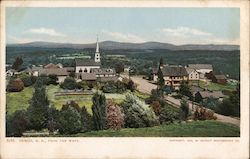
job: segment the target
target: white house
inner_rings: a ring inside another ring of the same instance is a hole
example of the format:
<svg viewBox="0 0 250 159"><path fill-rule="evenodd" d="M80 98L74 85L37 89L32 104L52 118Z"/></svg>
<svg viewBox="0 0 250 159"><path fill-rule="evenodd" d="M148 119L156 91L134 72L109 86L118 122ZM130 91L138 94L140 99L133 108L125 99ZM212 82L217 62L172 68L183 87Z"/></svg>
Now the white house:
<svg viewBox="0 0 250 159"><path fill-rule="evenodd" d="M211 64L190 64L189 63L188 68L196 70L198 72L200 76L199 78L204 79L205 78L205 74L210 72L213 71L213 68Z"/></svg>
<svg viewBox="0 0 250 159"><path fill-rule="evenodd" d="M199 74L195 69L187 68L186 68L186 70L188 74L188 80L199 80Z"/></svg>

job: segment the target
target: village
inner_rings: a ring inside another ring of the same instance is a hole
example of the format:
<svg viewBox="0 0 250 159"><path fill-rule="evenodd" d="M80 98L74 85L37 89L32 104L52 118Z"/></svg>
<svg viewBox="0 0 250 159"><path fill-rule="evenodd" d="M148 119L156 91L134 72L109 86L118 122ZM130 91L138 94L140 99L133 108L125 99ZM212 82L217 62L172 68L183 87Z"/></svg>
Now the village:
<svg viewBox="0 0 250 159"><path fill-rule="evenodd" d="M38 78L45 79L48 98L57 110L64 109L65 105L82 105L92 115L94 101L92 96L100 91L103 92L108 101L112 103L122 104L128 99L128 92L132 92L133 98L138 98L151 105L155 114L160 114L160 102L164 99L163 105L170 105L174 108L169 109L181 109L184 100L188 109L185 119L198 113L197 119L215 119L238 126L239 126L239 119L235 118L230 119L221 115L214 113L214 111L224 114L224 109L218 107L223 103L223 99L227 99L235 89L239 81L231 79L227 79L226 75L220 74L214 74L213 67L211 64L189 64L185 66L179 65L165 64L162 58L160 58L158 68L152 68L148 76L135 76L130 72L134 71L128 66L124 67L124 70L117 73L115 68L106 68L102 67L102 57L99 46L98 39L97 41L94 55L94 59L88 58L74 58L74 67L65 67L59 63L54 64L50 63L45 65L33 66L18 71L12 68L6 70L6 80L7 102L7 109L9 113L13 113L17 110L27 108L33 91L32 85L37 83ZM19 98L23 97L27 100L19 104L19 108L16 107L18 97L12 96L13 92L18 92L22 93ZM175 115L162 119L163 123L173 121L179 118ZM167 111L168 116L171 111ZM207 115L202 117L202 113ZM26 132L26 136L31 134ZM18 59L14 62L18 63ZM28 91L30 94L26 95Z"/></svg>

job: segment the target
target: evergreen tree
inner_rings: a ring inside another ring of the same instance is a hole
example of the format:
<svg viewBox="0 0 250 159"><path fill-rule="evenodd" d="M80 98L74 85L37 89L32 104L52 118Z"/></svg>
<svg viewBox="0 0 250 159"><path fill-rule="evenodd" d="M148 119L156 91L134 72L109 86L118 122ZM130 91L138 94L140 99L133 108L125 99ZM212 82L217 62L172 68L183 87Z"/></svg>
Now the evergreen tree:
<svg viewBox="0 0 250 159"><path fill-rule="evenodd" d="M31 129L40 130L44 128L46 128L47 124L48 116L49 102L48 98L46 94L46 90L44 84L43 86L43 82L39 77L37 81L35 84L35 90L33 94L33 96L30 102L30 104L28 108L28 115Z"/></svg>
<svg viewBox="0 0 250 159"><path fill-rule="evenodd" d="M163 66L164 64L163 58L161 56L160 61L160 66Z"/></svg>
<svg viewBox="0 0 250 159"><path fill-rule="evenodd" d="M23 61L21 57L17 57L15 60L15 61L12 66L12 69L18 70L23 63Z"/></svg>
<svg viewBox="0 0 250 159"><path fill-rule="evenodd" d="M165 81L164 80L162 71L160 67L159 65L158 74L157 72L158 78L157 84L160 89L164 89L163 88L165 84Z"/></svg>
<svg viewBox="0 0 250 159"><path fill-rule="evenodd" d="M94 125L96 130L102 130L106 128L106 98L104 94L101 94L97 92L97 93L94 94L92 98L93 104L92 106L93 116Z"/></svg>
<svg viewBox="0 0 250 159"><path fill-rule="evenodd" d="M180 112L180 117L182 120L186 120L189 114L189 110L188 103L184 100L181 101Z"/></svg>

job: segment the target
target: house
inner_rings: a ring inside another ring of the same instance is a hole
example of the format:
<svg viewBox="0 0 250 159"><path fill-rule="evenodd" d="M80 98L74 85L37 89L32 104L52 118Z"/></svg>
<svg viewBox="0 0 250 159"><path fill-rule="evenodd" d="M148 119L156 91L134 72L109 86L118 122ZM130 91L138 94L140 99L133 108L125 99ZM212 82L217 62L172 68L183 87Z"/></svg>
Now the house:
<svg viewBox="0 0 250 159"><path fill-rule="evenodd" d="M86 73L90 73L90 70L95 68L99 69L101 65L101 59L100 55L99 48L98 40L97 39L96 48L95 56L94 60L90 59L75 59L75 73L79 73L83 72Z"/></svg>
<svg viewBox="0 0 250 159"><path fill-rule="evenodd" d="M211 79L212 79L212 82L222 84L226 84L227 83L227 79L225 75L213 75Z"/></svg>
<svg viewBox="0 0 250 159"><path fill-rule="evenodd" d="M197 71L199 73L200 77L198 78L203 79L205 78L205 74L210 72L213 71L213 68L211 64L189 64L188 67L189 69L193 69Z"/></svg>
<svg viewBox="0 0 250 159"><path fill-rule="evenodd" d="M163 74L164 82L165 80L165 85L173 87L176 89L178 89L181 84L182 81L188 79L188 75L186 69L184 67L180 66L170 66L166 65L162 67L161 66L161 70ZM158 78L158 69L152 68L153 81L157 82Z"/></svg>
<svg viewBox="0 0 250 159"><path fill-rule="evenodd" d="M43 68L45 69L40 69L39 72L39 76L44 74L45 75L56 75L58 79L57 83L58 81L58 83L62 83L69 74L68 70L64 68Z"/></svg>
<svg viewBox="0 0 250 159"><path fill-rule="evenodd" d="M10 69L6 71L6 76L13 76L17 71L13 69Z"/></svg>
<svg viewBox="0 0 250 159"><path fill-rule="evenodd" d="M196 96L194 95L198 92L204 91L206 90L198 86L192 85L190 88L190 90L193 96Z"/></svg>
<svg viewBox="0 0 250 159"><path fill-rule="evenodd" d="M96 81L97 77L96 79L96 74L94 73L76 73L76 77L77 81L87 81L92 82Z"/></svg>
<svg viewBox="0 0 250 159"><path fill-rule="evenodd" d="M95 73L96 75L97 80L102 82L113 81L117 81L116 73L115 69L107 68L102 68L98 69L91 69L91 73Z"/></svg>
<svg viewBox="0 0 250 159"><path fill-rule="evenodd" d="M214 92L208 91L199 91L194 95L198 96L197 95L201 97L203 99L209 98L210 97L220 100L222 100L224 97L223 93L220 91L212 91Z"/></svg>
<svg viewBox="0 0 250 159"><path fill-rule="evenodd" d="M200 75L199 77L199 71L198 73L195 69L189 68L187 66L186 70L188 75L188 80L192 81L195 80L199 80Z"/></svg>

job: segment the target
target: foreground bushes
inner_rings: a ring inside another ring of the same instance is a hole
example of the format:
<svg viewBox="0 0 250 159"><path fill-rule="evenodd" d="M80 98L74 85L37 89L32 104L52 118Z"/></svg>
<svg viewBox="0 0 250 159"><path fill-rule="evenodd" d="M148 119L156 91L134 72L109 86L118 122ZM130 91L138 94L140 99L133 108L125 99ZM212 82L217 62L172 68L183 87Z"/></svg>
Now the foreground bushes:
<svg viewBox="0 0 250 159"><path fill-rule="evenodd" d="M80 131L82 128L81 117L79 112L77 112L77 110L72 107L67 108L69 109L64 110L61 112L60 113L59 122L58 120L59 128L59 132L62 134L72 134L80 132Z"/></svg>
<svg viewBox="0 0 250 159"><path fill-rule="evenodd" d="M204 108L199 108L197 107L195 111L193 116L194 120L214 120L218 118L215 116L214 117L214 112L210 110L208 110Z"/></svg>
<svg viewBox="0 0 250 159"><path fill-rule="evenodd" d="M126 97L125 101L123 102L122 106L125 116L125 127L136 128L143 127L147 127L154 126L159 124L159 121L152 109L147 105L135 96L131 94L128 94Z"/></svg>

